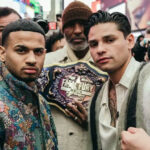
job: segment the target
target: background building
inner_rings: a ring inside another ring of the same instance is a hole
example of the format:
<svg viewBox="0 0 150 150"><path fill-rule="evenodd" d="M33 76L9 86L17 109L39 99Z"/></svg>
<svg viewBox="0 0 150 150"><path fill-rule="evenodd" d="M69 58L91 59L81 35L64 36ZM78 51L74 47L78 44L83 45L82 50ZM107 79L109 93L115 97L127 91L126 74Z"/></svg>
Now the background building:
<svg viewBox="0 0 150 150"><path fill-rule="evenodd" d="M43 8L40 4L38 0L3 0L3 1L1 0L0 2L0 6L3 7L8 6L6 7L10 7L14 9L24 18L32 18L36 16L36 15L40 15L43 16Z"/></svg>
<svg viewBox="0 0 150 150"><path fill-rule="evenodd" d="M132 27L132 31L136 33L139 32L141 35L141 31L145 30L150 24L150 4L149 0L79 0L86 4L91 8L93 12L95 12L101 9L101 10L105 10L111 12L119 11L120 12L128 16L129 19ZM0 6L6 6L14 8L18 13L20 13L23 18L32 18L36 16L36 15L40 15L49 22L53 26L56 26L56 14L62 14L63 11L66 6L73 1L77 1L75 0L1 0L0 2ZM54 28L52 27L51 29L55 29L55 27Z"/></svg>

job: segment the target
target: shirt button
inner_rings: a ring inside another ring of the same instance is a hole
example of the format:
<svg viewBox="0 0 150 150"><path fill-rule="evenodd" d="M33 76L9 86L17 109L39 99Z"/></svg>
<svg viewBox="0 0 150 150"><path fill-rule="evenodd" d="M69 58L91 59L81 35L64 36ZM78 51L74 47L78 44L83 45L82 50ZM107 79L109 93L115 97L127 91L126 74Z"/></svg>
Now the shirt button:
<svg viewBox="0 0 150 150"><path fill-rule="evenodd" d="M70 136L74 134L74 132L69 132L69 134Z"/></svg>

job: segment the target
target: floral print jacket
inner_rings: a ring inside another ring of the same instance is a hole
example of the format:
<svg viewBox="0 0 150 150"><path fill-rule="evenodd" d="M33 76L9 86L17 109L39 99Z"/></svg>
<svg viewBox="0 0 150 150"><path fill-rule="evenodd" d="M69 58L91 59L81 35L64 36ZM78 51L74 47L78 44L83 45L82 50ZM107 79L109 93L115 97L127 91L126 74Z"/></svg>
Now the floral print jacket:
<svg viewBox="0 0 150 150"><path fill-rule="evenodd" d="M55 127L51 114L50 109L48 105L41 95L38 94L37 86L30 88L26 83L16 79L15 77L10 74L4 64L0 61L0 150L6 149L7 150L43 150L58 150L57 145L58 145Z"/></svg>

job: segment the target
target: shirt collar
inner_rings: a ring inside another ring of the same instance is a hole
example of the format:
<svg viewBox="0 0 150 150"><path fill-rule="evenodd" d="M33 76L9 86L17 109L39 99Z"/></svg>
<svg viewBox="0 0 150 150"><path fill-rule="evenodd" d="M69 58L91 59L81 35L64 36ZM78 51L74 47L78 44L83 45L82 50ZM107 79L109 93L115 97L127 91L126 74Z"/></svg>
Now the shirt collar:
<svg viewBox="0 0 150 150"><path fill-rule="evenodd" d="M123 75L120 81L119 80L119 84L120 84L124 86L128 89L134 77L136 72L139 68L140 67L140 63L138 62L132 57Z"/></svg>
<svg viewBox="0 0 150 150"><path fill-rule="evenodd" d="M127 88L128 89L133 79L136 72L139 68L140 67L140 63L138 62L132 57L122 77L118 84L116 84L116 86L120 84L121 85ZM106 105L108 108L108 90L109 86L110 78L105 82L104 92L103 93L101 104L101 106L102 108L102 105Z"/></svg>

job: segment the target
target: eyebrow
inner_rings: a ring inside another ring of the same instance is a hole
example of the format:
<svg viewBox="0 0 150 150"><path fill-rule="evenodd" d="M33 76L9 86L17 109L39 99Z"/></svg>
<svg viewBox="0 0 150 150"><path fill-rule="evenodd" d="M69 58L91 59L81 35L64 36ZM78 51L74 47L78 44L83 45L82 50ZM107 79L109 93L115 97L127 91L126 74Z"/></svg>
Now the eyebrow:
<svg viewBox="0 0 150 150"><path fill-rule="evenodd" d="M15 47L26 48L28 48L26 46L22 45L15 45Z"/></svg>
<svg viewBox="0 0 150 150"><path fill-rule="evenodd" d="M98 40L95 39L91 39L93 40L89 40L88 43L93 42Z"/></svg>
<svg viewBox="0 0 150 150"><path fill-rule="evenodd" d="M104 36L103 39L114 38L117 36L111 34L111 35Z"/></svg>
<svg viewBox="0 0 150 150"><path fill-rule="evenodd" d="M112 34L108 35L106 35L101 38L103 39L107 39L111 37L115 38L116 36ZM89 40L88 42L95 41L97 41L97 39L91 39L93 40Z"/></svg>
<svg viewBox="0 0 150 150"><path fill-rule="evenodd" d="M16 49L18 47L20 48L31 49L23 45L15 45ZM32 50L39 49L45 49L45 47L37 47Z"/></svg>

